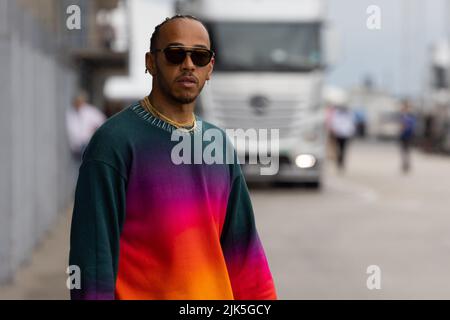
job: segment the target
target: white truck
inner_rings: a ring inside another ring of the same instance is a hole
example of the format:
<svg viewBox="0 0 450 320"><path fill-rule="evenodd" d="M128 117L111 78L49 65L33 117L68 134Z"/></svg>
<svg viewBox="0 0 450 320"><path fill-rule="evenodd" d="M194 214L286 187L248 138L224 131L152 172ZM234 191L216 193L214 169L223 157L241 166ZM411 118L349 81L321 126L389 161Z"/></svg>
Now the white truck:
<svg viewBox="0 0 450 320"><path fill-rule="evenodd" d="M243 162L242 167L248 181L291 182L305 183L318 188L321 182L326 143L324 110L322 100L322 93L325 70L323 43L325 12L325 3L320 0L181 0L176 2L176 13L198 16L207 25L212 41L213 49L216 53L216 60L213 78L200 95L198 109L204 119L226 129L279 129L279 171L274 175L261 175L260 165L253 165ZM247 137L245 148L236 147L240 157L250 157L249 150L256 150L250 145L271 143L267 141L251 141L251 137Z"/></svg>

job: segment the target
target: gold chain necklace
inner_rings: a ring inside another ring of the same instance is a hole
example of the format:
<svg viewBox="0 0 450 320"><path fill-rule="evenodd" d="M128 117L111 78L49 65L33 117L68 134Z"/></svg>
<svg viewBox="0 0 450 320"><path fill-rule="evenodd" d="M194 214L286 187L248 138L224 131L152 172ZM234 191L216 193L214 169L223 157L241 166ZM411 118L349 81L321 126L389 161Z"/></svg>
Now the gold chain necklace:
<svg viewBox="0 0 450 320"><path fill-rule="evenodd" d="M149 112L154 116L170 124L178 129L186 130L186 131L190 132L196 129L197 125L197 122L194 114L193 113L194 119L192 122L186 123L180 123L170 119L154 108L149 99L147 95L141 102L145 109ZM188 129L186 127L192 127Z"/></svg>

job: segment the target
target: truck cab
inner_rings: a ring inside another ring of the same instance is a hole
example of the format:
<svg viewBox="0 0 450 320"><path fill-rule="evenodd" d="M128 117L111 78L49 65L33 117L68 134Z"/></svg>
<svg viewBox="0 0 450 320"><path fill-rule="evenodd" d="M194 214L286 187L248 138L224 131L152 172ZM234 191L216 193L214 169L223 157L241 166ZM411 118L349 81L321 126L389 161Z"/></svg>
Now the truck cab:
<svg viewBox="0 0 450 320"><path fill-rule="evenodd" d="M324 60L322 44L323 23L325 18L325 8L322 0L281 0L277 1L263 0L186 0L176 2L176 13L195 15L207 25L212 41L212 48L216 54L216 61L212 80L205 87L199 99L198 111L205 120L225 129L278 129L279 161L279 169L275 174L261 175L260 164L250 164L241 160L242 168L247 181L292 182L308 183L314 186L320 186L323 163L325 156L325 120L322 99L322 92L324 77ZM249 159L259 145L268 145L269 141L255 140L248 136L244 136L246 143L234 144L241 159Z"/></svg>

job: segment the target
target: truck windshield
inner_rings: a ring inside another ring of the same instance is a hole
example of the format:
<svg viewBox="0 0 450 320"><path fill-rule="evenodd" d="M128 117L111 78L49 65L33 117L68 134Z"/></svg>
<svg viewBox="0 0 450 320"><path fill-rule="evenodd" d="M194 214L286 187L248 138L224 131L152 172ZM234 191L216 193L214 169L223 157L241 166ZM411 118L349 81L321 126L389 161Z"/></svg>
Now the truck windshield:
<svg viewBox="0 0 450 320"><path fill-rule="evenodd" d="M215 70L224 71L305 71L311 71L321 67L320 23L283 23L225 22L207 23L211 36L213 49L216 53L216 59Z"/></svg>

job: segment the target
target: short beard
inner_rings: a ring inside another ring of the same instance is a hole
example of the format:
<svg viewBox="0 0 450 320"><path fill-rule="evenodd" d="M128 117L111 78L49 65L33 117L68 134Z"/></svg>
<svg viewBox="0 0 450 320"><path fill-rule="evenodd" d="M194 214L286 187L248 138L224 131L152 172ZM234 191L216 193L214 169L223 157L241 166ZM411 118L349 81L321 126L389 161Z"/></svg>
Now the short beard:
<svg viewBox="0 0 450 320"><path fill-rule="evenodd" d="M203 88L203 85L200 89L198 94L192 97L180 97L173 94L165 79L162 75L161 71L159 69L157 65L156 67L157 71L157 75L156 79L159 87L164 95L174 102L180 104L190 104L196 101L196 100Z"/></svg>

